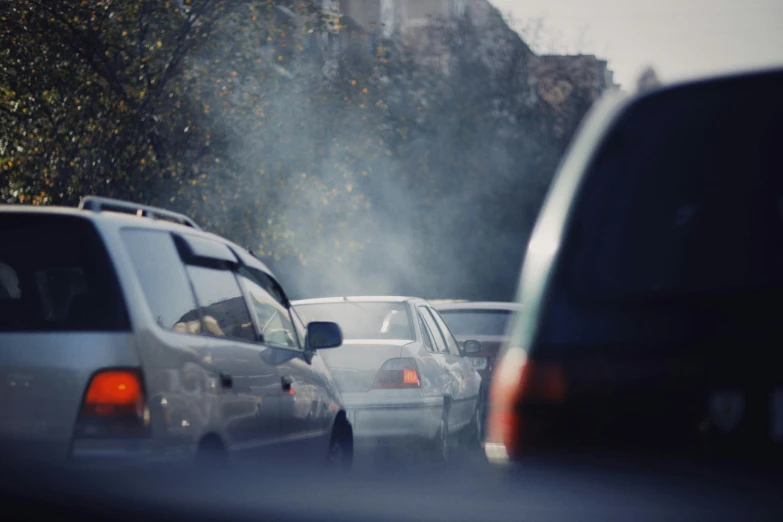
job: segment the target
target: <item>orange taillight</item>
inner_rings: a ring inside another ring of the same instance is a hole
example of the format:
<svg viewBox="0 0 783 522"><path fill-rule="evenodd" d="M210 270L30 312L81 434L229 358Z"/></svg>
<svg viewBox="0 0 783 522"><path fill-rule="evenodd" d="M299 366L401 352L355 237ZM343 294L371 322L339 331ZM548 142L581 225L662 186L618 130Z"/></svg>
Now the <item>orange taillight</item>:
<svg viewBox="0 0 783 522"><path fill-rule="evenodd" d="M74 437L78 439L99 438L134 438L150 436L150 414L145 395L140 371L131 369L106 369L95 374L89 382L75 427Z"/></svg>
<svg viewBox="0 0 783 522"><path fill-rule="evenodd" d="M415 369L405 369L403 373L403 384L414 384L419 385L419 380L417 372Z"/></svg>
<svg viewBox="0 0 783 522"><path fill-rule="evenodd" d="M94 375L87 390L84 401L82 411L84 415L97 417L133 414L139 414L143 408L145 403L140 374L136 371L130 370L104 370Z"/></svg>
<svg viewBox="0 0 783 522"><path fill-rule="evenodd" d="M504 445L506 454L512 457L519 446L524 428L524 421L520 416L519 407L525 403L543 403L556 404L565 400L567 392L565 373L560 366L549 363L543 363L530 360L522 348L511 348L503 357L497 365L490 388L490 412L488 422L488 443Z"/></svg>
<svg viewBox="0 0 783 522"><path fill-rule="evenodd" d="M411 358L394 358L386 361L382 366L377 374L373 385L373 389L388 389L421 388L416 361Z"/></svg>
<svg viewBox="0 0 783 522"><path fill-rule="evenodd" d="M88 389L85 399L85 404L134 404L143 399L139 375L135 372L110 370L96 374L93 378Z"/></svg>

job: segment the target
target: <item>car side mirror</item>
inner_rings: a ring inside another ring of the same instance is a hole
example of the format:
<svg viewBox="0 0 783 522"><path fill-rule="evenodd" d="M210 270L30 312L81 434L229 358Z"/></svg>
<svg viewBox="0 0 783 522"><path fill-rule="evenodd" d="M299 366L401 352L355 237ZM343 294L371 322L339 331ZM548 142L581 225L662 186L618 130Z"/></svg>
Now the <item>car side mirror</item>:
<svg viewBox="0 0 783 522"><path fill-rule="evenodd" d="M322 349L336 348L342 345L343 339L342 332L338 324L331 322L310 322L307 326L307 348L312 351Z"/></svg>
<svg viewBox="0 0 783 522"><path fill-rule="evenodd" d="M480 353L482 349L482 342L475 340L466 340L463 344L463 353L467 355Z"/></svg>

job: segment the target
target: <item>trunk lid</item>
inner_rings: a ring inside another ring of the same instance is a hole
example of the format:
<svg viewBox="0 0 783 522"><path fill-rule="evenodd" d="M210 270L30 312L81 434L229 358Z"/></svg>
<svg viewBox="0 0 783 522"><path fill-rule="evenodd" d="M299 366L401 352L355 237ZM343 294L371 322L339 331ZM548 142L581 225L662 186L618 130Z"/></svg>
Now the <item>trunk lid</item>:
<svg viewBox="0 0 783 522"><path fill-rule="evenodd" d="M350 339L344 341L340 347L319 352L328 366L337 385L342 393L366 392L371 390L376 376L382 365L388 360L401 357L403 347L415 341L409 340L360 340Z"/></svg>
<svg viewBox="0 0 783 522"><path fill-rule="evenodd" d="M96 371L109 367L139 367L139 362L134 347L133 335L129 333L0 333L0 445L2 449L19 456L58 462L67 457L79 408L90 379Z"/></svg>

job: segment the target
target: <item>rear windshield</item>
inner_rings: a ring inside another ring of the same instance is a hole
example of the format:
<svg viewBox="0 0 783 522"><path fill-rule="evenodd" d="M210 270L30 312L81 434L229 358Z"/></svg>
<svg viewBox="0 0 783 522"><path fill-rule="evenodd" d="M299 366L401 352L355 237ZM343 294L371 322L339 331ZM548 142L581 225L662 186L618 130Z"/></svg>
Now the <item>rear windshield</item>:
<svg viewBox="0 0 783 522"><path fill-rule="evenodd" d="M614 128L585 177L549 293L539 340L560 345L604 344L643 343L655 351L678 340L689 350L710 350L717 346L750 348L768 346L760 340L780 337L779 312L783 289L783 156L780 149L783 132L783 75L779 74L682 87L652 94L629 109Z"/></svg>
<svg viewBox="0 0 783 522"><path fill-rule="evenodd" d="M92 223L76 216L0 213L0 332L35 331L112 331L129 330L129 322L115 273L102 242Z"/></svg>
<svg viewBox="0 0 783 522"><path fill-rule="evenodd" d="M573 288L597 298L624 299L746 291L750 289L783 290L783 157L780 150L783 128L782 75L687 88L652 96L631 109L619 124L591 170L574 221L566 259L569 282Z"/></svg>
<svg viewBox="0 0 783 522"><path fill-rule="evenodd" d="M468 336L472 335L483 336L501 336L505 335L507 325L512 315L512 311L502 310L440 310L439 313L455 336Z"/></svg>
<svg viewBox="0 0 783 522"><path fill-rule="evenodd" d="M338 303L297 305L295 308L304 322L321 321L335 322L342 328L344 339L380 340L384 339L397 340L414 340L415 336L407 304L403 303L361 302L348 301Z"/></svg>

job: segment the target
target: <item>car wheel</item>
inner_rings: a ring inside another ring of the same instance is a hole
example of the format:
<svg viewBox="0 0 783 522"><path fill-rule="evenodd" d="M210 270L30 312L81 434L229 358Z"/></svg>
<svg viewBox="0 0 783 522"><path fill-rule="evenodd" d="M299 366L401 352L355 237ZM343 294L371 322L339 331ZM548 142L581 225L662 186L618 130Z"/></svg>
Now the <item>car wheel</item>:
<svg viewBox="0 0 783 522"><path fill-rule="evenodd" d="M464 432L463 443L470 449L474 449L481 446L484 439L485 421L484 404L480 399L477 403L471 422Z"/></svg>
<svg viewBox="0 0 783 522"><path fill-rule="evenodd" d="M342 419L337 421L334 426L327 453L326 463L328 468L347 470L351 468L353 463L353 437L352 428L348 422Z"/></svg>
<svg viewBox="0 0 783 522"><path fill-rule="evenodd" d="M445 463L449 460L451 449L451 443L449 433L448 423L446 419L442 419L436 436L433 442L433 455L439 463Z"/></svg>
<svg viewBox="0 0 783 522"><path fill-rule="evenodd" d="M228 456L222 441L216 436L207 435L199 443L195 458L197 467L201 469L208 470L224 469L228 463Z"/></svg>

